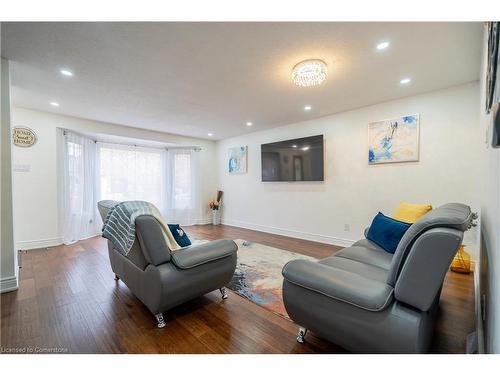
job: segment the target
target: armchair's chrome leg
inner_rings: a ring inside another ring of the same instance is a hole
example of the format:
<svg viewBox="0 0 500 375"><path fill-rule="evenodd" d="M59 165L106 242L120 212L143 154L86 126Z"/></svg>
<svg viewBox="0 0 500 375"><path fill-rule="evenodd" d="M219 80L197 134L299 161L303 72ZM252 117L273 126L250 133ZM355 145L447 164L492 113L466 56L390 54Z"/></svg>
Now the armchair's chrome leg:
<svg viewBox="0 0 500 375"><path fill-rule="evenodd" d="M224 287L220 288L219 290L222 295L222 299L227 299L228 297L228 293L227 295L226 288Z"/></svg>
<svg viewBox="0 0 500 375"><path fill-rule="evenodd" d="M300 344L304 343L304 339L306 334L307 334L307 329L303 327L299 327L299 329L297 337L297 342L302 343Z"/></svg>
<svg viewBox="0 0 500 375"><path fill-rule="evenodd" d="M158 323L158 328L163 328L167 325L166 324L163 317L163 313L157 313L159 314L155 314L156 319Z"/></svg>
<svg viewBox="0 0 500 375"><path fill-rule="evenodd" d="M115 281L119 280L119 276L115 274L114 280L117 280Z"/></svg>

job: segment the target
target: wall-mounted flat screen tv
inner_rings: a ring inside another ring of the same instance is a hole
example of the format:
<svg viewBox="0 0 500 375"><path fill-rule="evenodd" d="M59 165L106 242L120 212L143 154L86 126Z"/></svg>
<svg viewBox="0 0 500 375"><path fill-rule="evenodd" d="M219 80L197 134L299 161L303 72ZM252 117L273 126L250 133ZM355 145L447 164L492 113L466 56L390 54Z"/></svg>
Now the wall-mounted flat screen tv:
<svg viewBox="0 0 500 375"><path fill-rule="evenodd" d="M319 135L308 137L295 139L265 144L261 144L262 181L266 182L281 181L324 181L324 146L323 135Z"/></svg>

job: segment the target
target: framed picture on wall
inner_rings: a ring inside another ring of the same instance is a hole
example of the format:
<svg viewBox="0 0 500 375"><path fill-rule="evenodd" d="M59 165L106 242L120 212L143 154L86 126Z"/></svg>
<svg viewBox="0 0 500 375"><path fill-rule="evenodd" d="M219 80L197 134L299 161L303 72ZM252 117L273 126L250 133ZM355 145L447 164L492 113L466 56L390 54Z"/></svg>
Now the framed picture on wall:
<svg viewBox="0 0 500 375"><path fill-rule="evenodd" d="M488 22L487 35L488 33L487 56L486 81L486 113L489 114L495 103L495 99L496 87L498 83L498 63L499 58L500 22Z"/></svg>
<svg viewBox="0 0 500 375"><path fill-rule="evenodd" d="M247 146L240 146L236 147L229 148L228 153L228 170L229 174L241 174L247 172Z"/></svg>
<svg viewBox="0 0 500 375"><path fill-rule="evenodd" d="M368 156L368 164L374 164L394 163L403 162L413 162L419 160L419 134L420 126L418 113L413 115L408 115L392 119L373 122L368 125L368 141L369 145Z"/></svg>
<svg viewBox="0 0 500 375"><path fill-rule="evenodd" d="M488 22L488 37L486 79L486 114L492 113L492 120L491 143L492 147L499 148L500 146L500 75L498 71L498 67L500 63L500 22Z"/></svg>

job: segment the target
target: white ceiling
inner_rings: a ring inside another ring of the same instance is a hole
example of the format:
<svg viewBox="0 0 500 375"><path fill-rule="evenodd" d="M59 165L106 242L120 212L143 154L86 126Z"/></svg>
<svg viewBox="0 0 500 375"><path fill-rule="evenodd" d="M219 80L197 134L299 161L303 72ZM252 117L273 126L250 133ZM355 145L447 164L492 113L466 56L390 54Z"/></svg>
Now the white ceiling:
<svg viewBox="0 0 500 375"><path fill-rule="evenodd" d="M479 72L482 23L2 23L2 56L12 60L13 105L107 122L203 138L211 131L214 139L219 139L327 115L385 101L478 80ZM292 66L306 58L321 58L328 64L329 76L326 83L318 87L304 88L293 85L290 77ZM376 51L376 43L389 40L391 44L387 50ZM71 79L58 73L62 67L75 72ZM404 87L398 83L403 77L412 77L412 83ZM312 105L312 112L303 112L304 105ZM49 105L50 101L60 102L58 109ZM250 128L244 124L250 120L255 124Z"/></svg>

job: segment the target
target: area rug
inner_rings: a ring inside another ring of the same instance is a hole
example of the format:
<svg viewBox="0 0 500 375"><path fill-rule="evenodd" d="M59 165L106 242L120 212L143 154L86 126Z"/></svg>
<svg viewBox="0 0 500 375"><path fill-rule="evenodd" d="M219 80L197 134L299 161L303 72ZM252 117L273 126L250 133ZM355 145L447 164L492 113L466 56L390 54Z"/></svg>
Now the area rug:
<svg viewBox="0 0 500 375"><path fill-rule="evenodd" d="M287 314L284 305L282 295L282 286L283 278L281 272L284 265L288 262L295 259L301 259L317 261L315 258L292 252L242 240L242 239L235 240L238 247L238 254L237 267L233 278L228 287L236 293L245 298L285 318L290 319Z"/></svg>

